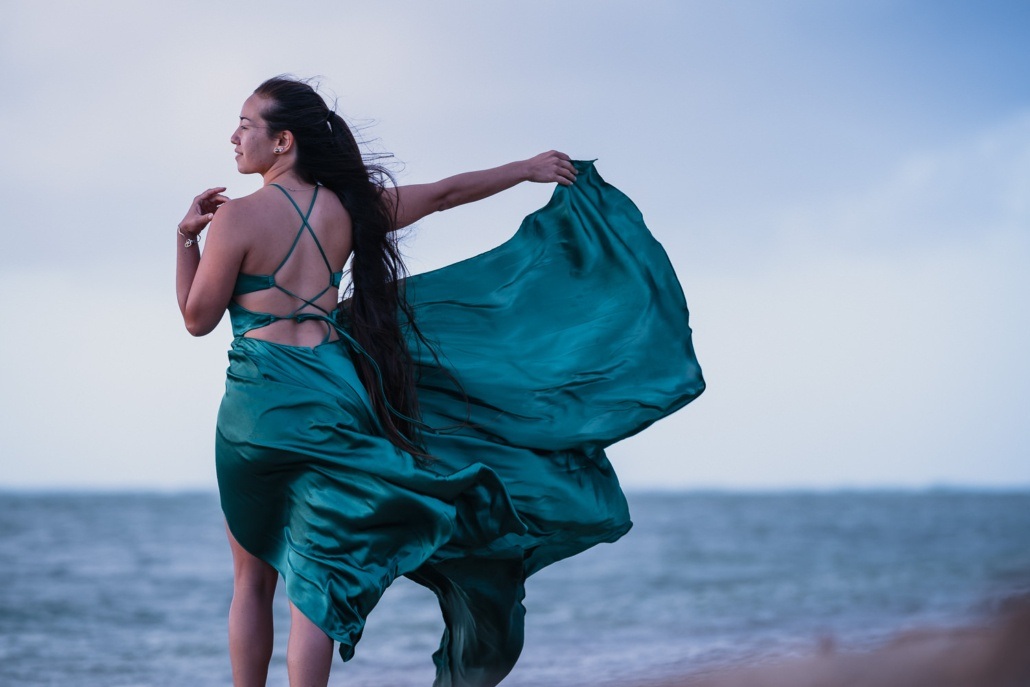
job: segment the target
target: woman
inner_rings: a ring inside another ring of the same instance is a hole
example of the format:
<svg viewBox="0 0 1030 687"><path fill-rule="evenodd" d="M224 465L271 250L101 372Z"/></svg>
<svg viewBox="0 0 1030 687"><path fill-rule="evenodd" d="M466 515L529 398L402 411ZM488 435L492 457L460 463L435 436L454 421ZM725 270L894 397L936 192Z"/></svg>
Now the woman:
<svg viewBox="0 0 1030 687"><path fill-rule="evenodd" d="M287 661L291 685L326 685L334 639L345 661L351 656L366 617L392 579L404 574L437 592L448 628L435 658L439 685L495 685L511 669L522 647L523 580L542 566L601 541L612 541L630 528L624 500L601 448L687 403L703 389L687 328L685 303L662 251L647 234L633 204L599 180L591 166L552 151L521 162L418 186L388 188L384 171L365 162L346 124L307 83L280 77L265 82L245 101L233 142L240 173L261 173L265 185L251 196L229 201L218 187L199 194L178 229L177 294L186 327L194 335L208 334L228 309L234 333L225 395L219 413L216 454L220 494L234 560L234 592L230 615L230 649L235 685L264 685L272 644L271 600L279 574L285 582L292 615ZM480 199L527 180L571 186L581 170L588 173L583 192L569 197L503 247L467 262L406 281L391 232L433 212ZM591 231L610 216L641 236L640 246L603 248ZM630 326L630 338L648 347L673 344L675 364L639 365L623 341ZM337 302L343 266L352 254L352 296L342 311ZM608 294L612 277L634 282L618 286L622 302ZM550 324L531 337L510 327L538 328L538 319ZM610 346L595 341L605 327L615 332ZM210 222L202 260L196 240ZM567 294L560 308L547 304Z"/></svg>

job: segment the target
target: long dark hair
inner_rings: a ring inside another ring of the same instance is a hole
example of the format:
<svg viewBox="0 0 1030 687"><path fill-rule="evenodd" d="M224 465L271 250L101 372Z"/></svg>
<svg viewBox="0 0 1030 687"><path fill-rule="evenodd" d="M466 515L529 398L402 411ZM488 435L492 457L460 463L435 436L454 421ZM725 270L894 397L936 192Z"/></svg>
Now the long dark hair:
<svg viewBox="0 0 1030 687"><path fill-rule="evenodd" d="M336 194L351 217L353 229L352 291L348 307L340 309L340 317L361 349L353 356L354 364L388 439L400 448L423 458L427 457L422 444L413 365L403 328L409 329L409 334L423 340L398 282L407 274L395 240L395 208L384 191L395 182L387 169L370 158L363 156L355 137L340 115L332 110L308 82L278 75L262 83L254 92L269 101L262 114L270 135L283 131L292 132L297 148L296 172L308 183L321 184Z"/></svg>

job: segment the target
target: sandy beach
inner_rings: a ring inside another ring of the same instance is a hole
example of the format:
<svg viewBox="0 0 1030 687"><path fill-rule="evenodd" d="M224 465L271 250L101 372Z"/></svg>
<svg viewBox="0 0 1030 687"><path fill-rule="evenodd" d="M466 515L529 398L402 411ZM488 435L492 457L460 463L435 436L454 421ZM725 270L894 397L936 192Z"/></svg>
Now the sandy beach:
<svg viewBox="0 0 1030 687"><path fill-rule="evenodd" d="M929 628L901 633L879 649L867 652L838 651L829 638L808 657L762 661L744 666L730 666L674 680L638 684L637 687L1030 687L1030 598L1022 598L1008 603L993 617L980 624L954 628Z"/></svg>

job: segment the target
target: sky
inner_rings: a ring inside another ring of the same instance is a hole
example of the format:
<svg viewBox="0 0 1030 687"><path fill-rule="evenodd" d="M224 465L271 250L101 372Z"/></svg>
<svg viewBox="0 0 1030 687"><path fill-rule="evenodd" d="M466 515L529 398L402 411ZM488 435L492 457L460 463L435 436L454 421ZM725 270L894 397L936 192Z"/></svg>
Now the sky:
<svg viewBox="0 0 1030 687"><path fill-rule="evenodd" d="M175 227L199 190L224 184L233 198L257 190L261 179L237 175L230 141L242 102L263 79L281 73L319 77L320 88L376 152L389 152L399 183L421 183L558 149L580 159L597 159L599 173L634 199L681 276L708 390L693 405L608 451L626 488L822 488L1030 487L1030 269L1030 6L1023 2L920 0L645 1L304 3L182 1L161 3L10 0L0 25L1 125L0 205L6 229L0 254L0 488L214 489L214 426L231 334L226 320L213 334L195 340L183 328L174 295ZM525 216L547 202L551 188L526 184L499 196L425 219L406 237L403 249L415 273L474 255L506 241Z"/></svg>

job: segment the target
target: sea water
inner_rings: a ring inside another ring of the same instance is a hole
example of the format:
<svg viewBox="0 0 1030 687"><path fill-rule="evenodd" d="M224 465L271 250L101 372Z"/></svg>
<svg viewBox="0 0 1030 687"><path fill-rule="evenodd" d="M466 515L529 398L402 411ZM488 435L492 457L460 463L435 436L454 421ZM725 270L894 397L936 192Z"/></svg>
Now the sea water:
<svg viewBox="0 0 1030 687"><path fill-rule="evenodd" d="M973 492L946 490L917 492L763 493L630 493L635 528L624 538L548 568L527 581L526 648L505 686L625 685L647 678L686 673L717 664L808 652L830 636L840 647L871 647L905 628L973 623L1004 598L1030 592L1030 492ZM0 685L152 686L199 687L231 685L225 620L231 596L231 562L215 494L57 494L0 492ZM396 581L371 616L353 661L335 663L331 685L430 685L433 677L431 657L443 628L433 595L412 582ZM280 595L276 605L277 638L269 685L286 685L285 646L288 612Z"/></svg>

